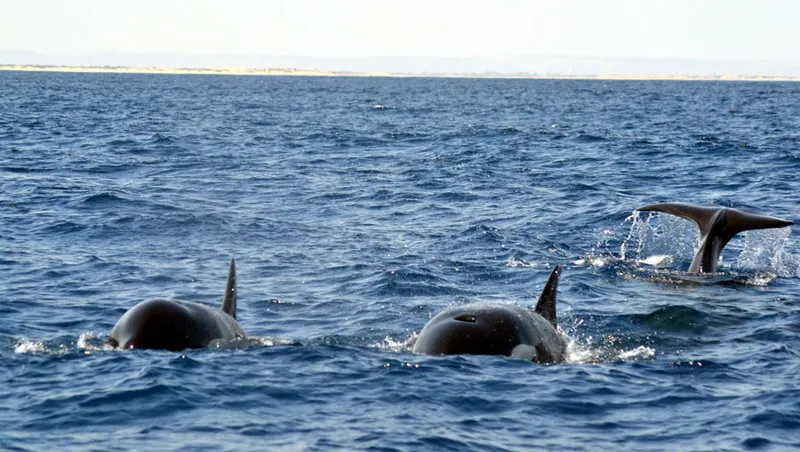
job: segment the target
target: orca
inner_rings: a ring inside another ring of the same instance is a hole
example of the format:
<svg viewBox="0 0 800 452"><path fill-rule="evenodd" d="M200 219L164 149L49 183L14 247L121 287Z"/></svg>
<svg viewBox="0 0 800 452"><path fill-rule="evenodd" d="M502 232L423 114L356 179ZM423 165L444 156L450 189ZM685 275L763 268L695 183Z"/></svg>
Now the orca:
<svg viewBox="0 0 800 452"><path fill-rule="evenodd" d="M112 346L124 349L154 349L176 351L187 349L207 347L225 341L246 338L246 333L236 320L236 278L235 261L231 258L228 275L226 289L221 309L216 309L202 304L174 299L156 298L141 302L126 312L118 321L111 331L109 341Z"/></svg>
<svg viewBox="0 0 800 452"><path fill-rule="evenodd" d="M459 354L482 355L500 355L529 360L541 363L557 363L565 360L566 342L557 330L556 311L556 295L561 269L560 265L553 269L534 309L530 310L511 304L485 303L476 303L453 307L440 312L427 323L419 334L413 347L413 353L432 355L452 355Z"/></svg>
<svg viewBox="0 0 800 452"><path fill-rule="evenodd" d="M742 231L785 227L794 224L794 222L759 214L752 211L712 205L703 205L688 203L659 203L637 208L638 211L652 211L665 213L677 216L693 221L699 227L701 238L701 245L693 259L688 271L690 273L712 273L716 271L720 254L727 243L737 234Z"/></svg>

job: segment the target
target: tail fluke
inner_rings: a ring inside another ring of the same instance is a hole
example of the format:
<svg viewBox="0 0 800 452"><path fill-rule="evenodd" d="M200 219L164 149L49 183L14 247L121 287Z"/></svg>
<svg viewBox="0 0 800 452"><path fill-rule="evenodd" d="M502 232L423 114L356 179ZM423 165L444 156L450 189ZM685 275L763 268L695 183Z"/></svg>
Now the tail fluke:
<svg viewBox="0 0 800 452"><path fill-rule="evenodd" d="M556 313L556 307L557 289L562 267L558 264L552 271L540 295L539 299L535 308L535 312L542 316L551 323L554 327L557 326Z"/></svg>
<svg viewBox="0 0 800 452"><path fill-rule="evenodd" d="M689 268L689 272L702 273L712 272L716 270L720 253L729 240L740 232L748 230L776 228L791 226L794 222L763 215L750 211L717 206L710 206L685 203L663 203L648 205L635 210L641 211L653 211L666 213L688 219L697 224L701 235L701 245Z"/></svg>
<svg viewBox="0 0 800 452"><path fill-rule="evenodd" d="M236 304L237 298L236 289L237 291L235 262L233 258L231 258L225 293L221 310L231 316L232 318L236 319Z"/></svg>

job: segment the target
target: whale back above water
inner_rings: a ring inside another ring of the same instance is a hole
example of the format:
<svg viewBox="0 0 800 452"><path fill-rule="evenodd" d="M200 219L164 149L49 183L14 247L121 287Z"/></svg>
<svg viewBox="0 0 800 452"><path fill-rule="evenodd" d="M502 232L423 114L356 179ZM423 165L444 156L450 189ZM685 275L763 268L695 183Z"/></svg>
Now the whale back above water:
<svg viewBox="0 0 800 452"><path fill-rule="evenodd" d="M193 348L204 348L216 342L243 338L247 335L236 320L236 278L235 261L231 259L224 298L221 309L216 309L203 304L173 299L157 298L141 302L125 313L118 321L110 333L110 343L114 346L127 349L157 349L175 351Z"/></svg>
<svg viewBox="0 0 800 452"><path fill-rule="evenodd" d="M699 227L701 238L701 245L693 259L688 272L693 273L711 273L716 271L720 254L727 243L738 233L748 230L779 228L792 225L794 222L759 214L751 211L718 206L712 206L687 203L659 203L637 208L638 211L652 211L665 213L677 216L693 221Z"/></svg>
<svg viewBox="0 0 800 452"><path fill-rule="evenodd" d="M566 344L557 329L556 312L556 296L561 267L557 265L551 273L534 310L525 309L511 304L485 303L476 303L453 307L445 310L433 317L424 327L417 338L413 348L414 353L436 355L470 354L475 355L500 355L525 359L545 363L563 362Z"/></svg>

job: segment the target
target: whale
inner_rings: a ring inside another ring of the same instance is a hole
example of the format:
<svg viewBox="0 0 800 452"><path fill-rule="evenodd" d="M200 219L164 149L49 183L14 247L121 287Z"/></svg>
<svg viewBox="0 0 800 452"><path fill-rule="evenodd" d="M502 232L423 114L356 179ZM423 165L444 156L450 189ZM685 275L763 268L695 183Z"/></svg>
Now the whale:
<svg viewBox="0 0 800 452"><path fill-rule="evenodd" d="M566 342L557 328L556 311L556 294L562 267L556 266L552 271L533 310L511 304L491 303L475 303L452 307L437 314L425 325L417 337L413 347L413 353L429 355L499 355L542 363L557 363L565 361Z"/></svg>
<svg viewBox="0 0 800 452"><path fill-rule="evenodd" d="M200 303L164 298L154 298L139 303L125 313L117 322L110 333L109 342L111 346L123 349L150 349L176 351L217 346L226 341L246 338L246 333L236 320L236 276L235 261L231 258L222 307L218 309Z"/></svg>
<svg viewBox="0 0 800 452"><path fill-rule="evenodd" d="M677 216L693 221L698 227L701 235L701 244L688 269L688 273L711 273L716 272L720 254L729 241L738 233L748 230L779 228L791 226L794 222L764 215L748 210L705 204L677 203L660 203L647 205L636 209L638 211L659 212Z"/></svg>

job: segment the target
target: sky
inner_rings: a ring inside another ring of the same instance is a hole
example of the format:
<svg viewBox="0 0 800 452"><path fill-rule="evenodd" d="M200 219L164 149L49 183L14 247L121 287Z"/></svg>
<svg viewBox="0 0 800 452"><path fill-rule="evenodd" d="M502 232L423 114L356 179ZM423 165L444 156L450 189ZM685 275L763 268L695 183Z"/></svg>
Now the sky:
<svg viewBox="0 0 800 452"><path fill-rule="evenodd" d="M392 0L197 0L187 1L159 0L116 1L112 0L1 0L0 5L0 50L25 50L51 55L88 55L106 53L205 55L288 55L335 58L392 57L432 57L506 59L522 55L548 55L582 57L695 59L705 60L800 63L800 0Z"/></svg>

